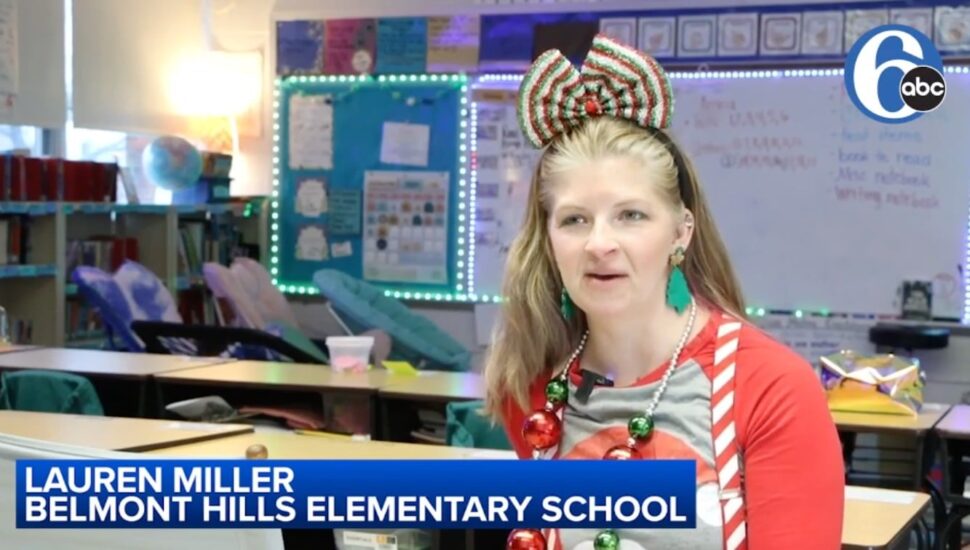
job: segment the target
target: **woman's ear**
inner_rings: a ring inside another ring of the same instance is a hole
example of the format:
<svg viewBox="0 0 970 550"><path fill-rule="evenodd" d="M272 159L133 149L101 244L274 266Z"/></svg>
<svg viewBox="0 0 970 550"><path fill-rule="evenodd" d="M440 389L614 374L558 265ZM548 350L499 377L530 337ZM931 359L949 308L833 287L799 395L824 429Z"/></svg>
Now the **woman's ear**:
<svg viewBox="0 0 970 550"><path fill-rule="evenodd" d="M683 217L677 227L677 237L675 243L676 246L682 247L687 250L692 240L695 224L694 214L690 210L685 208L684 210Z"/></svg>

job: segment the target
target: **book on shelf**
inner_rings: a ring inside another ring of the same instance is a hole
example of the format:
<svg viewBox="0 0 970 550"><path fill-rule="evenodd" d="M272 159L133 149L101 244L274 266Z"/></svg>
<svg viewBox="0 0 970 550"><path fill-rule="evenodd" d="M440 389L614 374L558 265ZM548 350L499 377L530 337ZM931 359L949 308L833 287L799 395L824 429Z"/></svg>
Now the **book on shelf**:
<svg viewBox="0 0 970 550"><path fill-rule="evenodd" d="M83 240L72 240L67 243L66 250L66 275L69 280L75 268L82 265L96 267L107 272L113 272L118 269L125 260L139 260L137 239L129 238L105 236L96 236Z"/></svg>
<svg viewBox="0 0 970 550"><path fill-rule="evenodd" d="M101 319L96 308L92 307L85 300L72 300L66 302L65 306L66 310L66 324L65 331L67 340L81 340L103 335L104 327Z"/></svg>
<svg viewBox="0 0 970 550"><path fill-rule="evenodd" d="M23 216L8 216L0 218L0 253L0 265L10 264L15 265L28 264L30 218Z"/></svg>
<svg viewBox="0 0 970 550"><path fill-rule="evenodd" d="M21 155L8 154L0 156L0 201L26 201L115 202L117 197L117 185L119 169L117 163L103 163L87 161L76 161L57 158L38 158Z"/></svg>

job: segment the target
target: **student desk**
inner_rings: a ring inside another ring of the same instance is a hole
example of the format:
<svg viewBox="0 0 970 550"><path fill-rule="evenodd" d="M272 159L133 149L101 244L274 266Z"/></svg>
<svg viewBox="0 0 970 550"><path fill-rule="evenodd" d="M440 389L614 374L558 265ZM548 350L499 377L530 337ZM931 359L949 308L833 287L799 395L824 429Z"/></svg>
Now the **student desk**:
<svg viewBox="0 0 970 550"><path fill-rule="evenodd" d="M361 398L366 401L370 417L371 434L375 434L377 427L377 391L388 375L384 370L376 370L364 373L352 373L335 371L326 365L273 362L265 361L236 361L229 363L212 365L163 373L156 376L160 391L167 402L217 393L236 406L270 404L274 406L284 406L305 403L325 411L327 397L341 396L353 398Z"/></svg>
<svg viewBox="0 0 970 550"><path fill-rule="evenodd" d="M965 481L970 470L964 465L966 458L970 457L970 405L958 404L953 406L936 426L935 431L940 441L943 463L943 499L951 505L941 526L937 528L938 535L942 541L947 542L949 538L954 547L959 547L961 533L960 524L965 516L970 515L970 492L965 491Z"/></svg>
<svg viewBox="0 0 970 550"><path fill-rule="evenodd" d="M176 458L245 458L246 450L251 445L260 444L266 447L269 459L328 459L333 460L356 459L515 459L514 452L483 449L475 449L377 441L356 441L344 436L328 435L300 435L292 433L269 431L262 431L219 439L170 447L151 451L151 455Z"/></svg>
<svg viewBox="0 0 970 550"><path fill-rule="evenodd" d="M927 507L930 499L928 494L861 487L847 486L845 490L845 502L842 541L842 549L876 549L893 548L908 536L916 521Z"/></svg>
<svg viewBox="0 0 970 550"><path fill-rule="evenodd" d="M379 390L380 416L382 420L382 439L398 441L406 441L411 439L410 434L419 428L421 424L416 408L436 409L443 414L446 403L453 401L465 401L482 399L484 395L484 382L479 374L435 371L421 371L417 376L389 376Z"/></svg>
<svg viewBox="0 0 970 550"><path fill-rule="evenodd" d="M932 435L932 430L949 409L949 405L937 404L925 404L920 413L916 416L865 413L831 412L840 434L846 436L843 441L846 460L850 461L854 446L854 434L865 433L904 434L914 436L916 443L914 476L912 488L918 490L922 488L926 470L934 450L934 445L927 441Z"/></svg>
<svg viewBox="0 0 970 550"><path fill-rule="evenodd" d="M233 437L150 451L151 458L210 458L214 459L231 458L244 458L247 448L254 444L263 444L266 448L270 459L515 459L515 454L510 451L462 448L379 441L354 441L345 436L300 435L277 432L257 432ZM441 548L485 549L503 548L507 533L500 530L477 531L469 530L444 530L436 533ZM284 538L288 547L311 548L318 550L336 550L333 532L329 530L284 530Z"/></svg>
<svg viewBox="0 0 970 550"><path fill-rule="evenodd" d="M134 412L124 406L133 394L138 396L138 416L151 414L158 404L151 401L154 396L150 392L150 378L156 374L224 362L229 359L214 357L193 357L140 353L58 348L37 348L29 350L0 354L0 370L25 370L29 369L48 370L73 373L89 377L96 385L107 414L114 416L127 416ZM134 384L138 387L137 392L131 391ZM121 412L130 414L116 414Z"/></svg>
<svg viewBox="0 0 970 550"><path fill-rule="evenodd" d="M36 346L25 345L9 344L0 344L0 354L17 352L24 351L32 349L36 349Z"/></svg>
<svg viewBox="0 0 970 550"><path fill-rule="evenodd" d="M167 447L150 451L151 457L202 459L244 458L248 447L255 444L265 445L269 459L515 459L514 452L373 441L353 441L346 437L305 435L271 432L258 432L212 440ZM847 487L842 542L845 549L889 548L906 536L919 515L927 506L930 497L921 493L854 487ZM441 535L458 538L449 540L459 541L459 533L448 532ZM465 538L462 547L467 547L469 539ZM327 539L327 535L319 533L321 539Z"/></svg>
<svg viewBox="0 0 970 550"><path fill-rule="evenodd" d="M233 424L214 424L133 418L92 416L1 410L0 415L0 433L61 444L116 451L143 451L253 432L252 426Z"/></svg>

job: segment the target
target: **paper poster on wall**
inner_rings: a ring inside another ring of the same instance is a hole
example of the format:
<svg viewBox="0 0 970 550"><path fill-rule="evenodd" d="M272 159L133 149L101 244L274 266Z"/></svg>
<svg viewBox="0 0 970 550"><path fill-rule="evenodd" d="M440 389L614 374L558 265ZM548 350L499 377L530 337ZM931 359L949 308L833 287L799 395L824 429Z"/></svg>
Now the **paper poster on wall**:
<svg viewBox="0 0 970 550"><path fill-rule="evenodd" d="M449 173L442 172L366 171L365 176L364 256L363 271L365 279L377 281L428 284L447 284L447 268L448 236L447 232Z"/></svg>
<svg viewBox="0 0 970 550"><path fill-rule="evenodd" d="M426 19L422 17L412 18L383 18L378 21L378 26L376 72L383 74L406 73L422 73L426 71L427 48L427 28Z"/></svg>
<svg viewBox="0 0 970 550"><path fill-rule="evenodd" d="M349 240L344 242L336 243L331 243L331 253L334 258L340 258L352 256L353 250L352 244Z"/></svg>
<svg viewBox="0 0 970 550"><path fill-rule="evenodd" d="M383 126L383 133L380 156L380 162L387 164L398 164L419 167L426 167L428 163L430 136L430 125L393 122L385 122Z"/></svg>
<svg viewBox="0 0 970 550"><path fill-rule="evenodd" d="M324 68L326 73L333 74L354 74L369 73L373 71L376 54L377 31L376 26L376 21L372 19L352 19L326 21L324 55Z"/></svg>
<svg viewBox="0 0 970 550"><path fill-rule="evenodd" d="M323 21L296 21L277 21L277 74L281 75L300 74L315 74L323 72L323 47L324 25Z"/></svg>
<svg viewBox="0 0 970 550"><path fill-rule="evenodd" d="M325 234L324 227L317 225L308 225L301 228L299 232L295 252L295 256L298 260L313 261L322 261L328 259L328 246Z"/></svg>
<svg viewBox="0 0 970 550"><path fill-rule="evenodd" d="M478 15L458 15L454 16L427 17L427 72L456 72L477 70L478 65L480 37L480 19Z"/></svg>
<svg viewBox="0 0 970 550"><path fill-rule="evenodd" d="M305 179L298 182L297 193L295 200L295 211L305 217L319 217L322 213L326 213L328 209L326 183L321 179Z"/></svg>
<svg viewBox="0 0 970 550"><path fill-rule="evenodd" d="M333 169L333 109L330 95L295 95L290 98L289 113L289 168L294 169Z"/></svg>
<svg viewBox="0 0 970 550"><path fill-rule="evenodd" d="M18 90L18 60L17 13L17 2L13 0L0 0L0 92L15 94Z"/></svg>
<svg viewBox="0 0 970 550"><path fill-rule="evenodd" d="M359 235L361 231L361 192L354 189L331 189L329 195L330 212L328 216L330 235Z"/></svg>

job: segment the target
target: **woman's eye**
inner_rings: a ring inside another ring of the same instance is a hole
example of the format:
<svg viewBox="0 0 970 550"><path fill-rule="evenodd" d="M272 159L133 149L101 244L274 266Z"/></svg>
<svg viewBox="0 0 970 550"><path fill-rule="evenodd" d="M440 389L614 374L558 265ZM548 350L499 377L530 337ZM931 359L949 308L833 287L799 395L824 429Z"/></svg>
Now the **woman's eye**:
<svg viewBox="0 0 970 550"><path fill-rule="evenodd" d="M626 210L621 213L621 219L625 221L638 221L645 220L647 217L643 212L635 210Z"/></svg>
<svg viewBox="0 0 970 550"><path fill-rule="evenodd" d="M570 215L563 218L560 223L560 226L564 226L573 225L577 223L582 223L585 219L580 215Z"/></svg>

